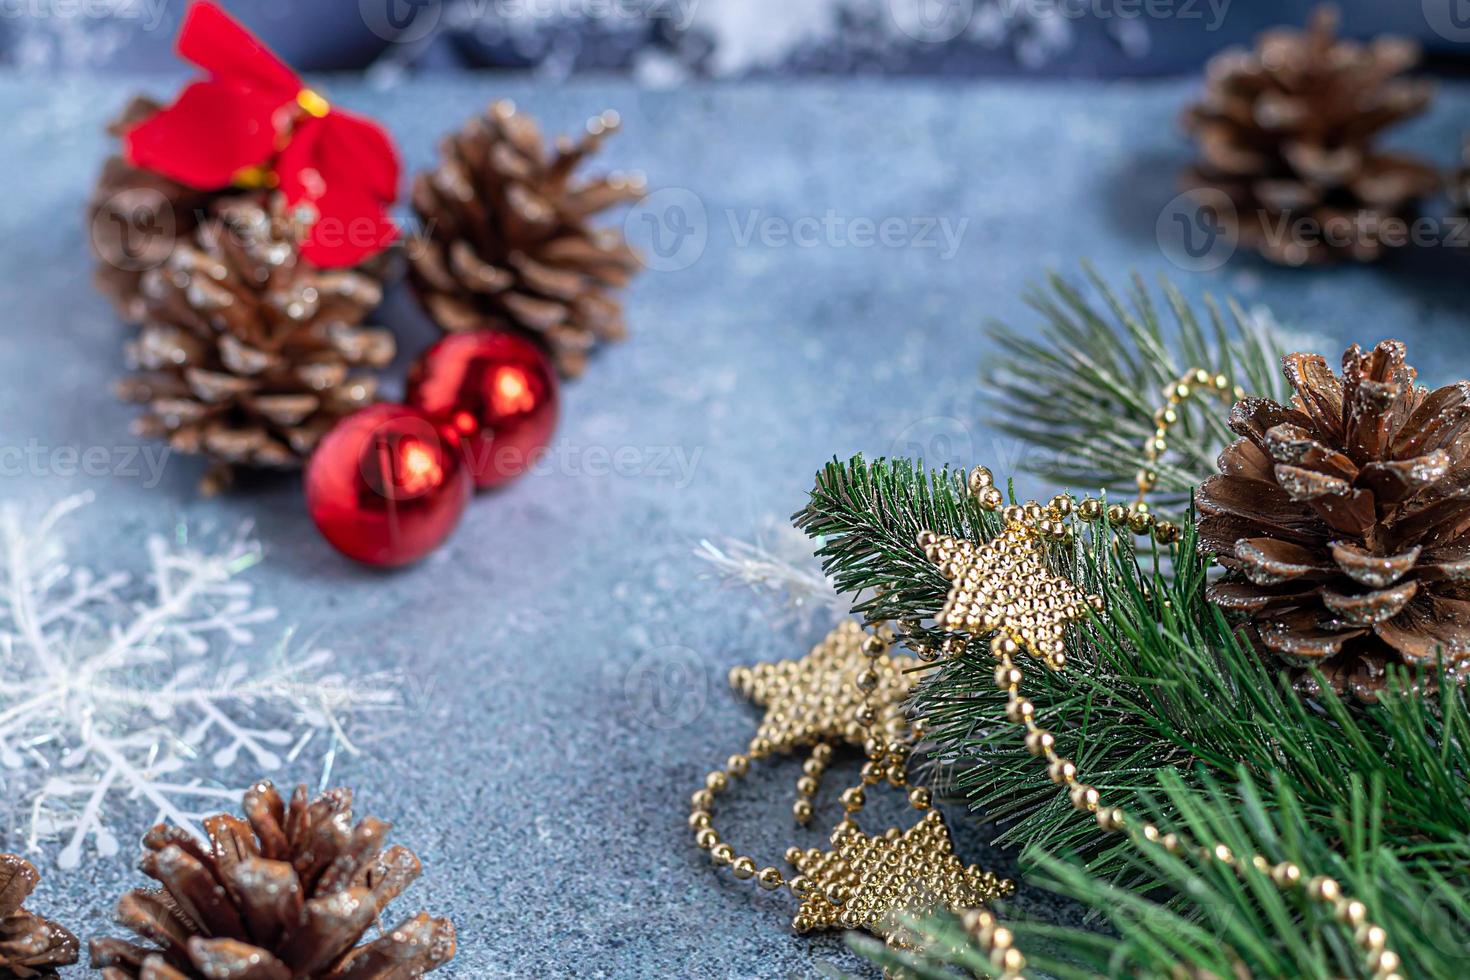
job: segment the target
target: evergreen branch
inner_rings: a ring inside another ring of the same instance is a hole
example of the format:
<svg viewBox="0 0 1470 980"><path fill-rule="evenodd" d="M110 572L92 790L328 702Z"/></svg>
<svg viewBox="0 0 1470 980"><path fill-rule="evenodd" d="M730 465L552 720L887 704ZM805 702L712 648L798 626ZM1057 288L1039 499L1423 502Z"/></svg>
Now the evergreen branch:
<svg viewBox="0 0 1470 980"><path fill-rule="evenodd" d="M1006 921L1028 959L1028 971L1070 980L1103 976L1152 977L1286 976L1312 978L1363 977L1363 954L1350 927L1337 921L1326 907L1308 900L1301 890L1281 891L1262 872L1249 868L1241 874L1188 852L1175 856L1134 830L1129 859L1145 878L1166 884L1165 898L1122 887L1095 874L1077 859L1041 855L1034 884L1095 910L1105 928L1095 932L1014 916ZM1243 773L1228 785L1206 777L1193 787L1179 773L1160 773L1159 794L1168 803L1146 811L1157 821L1173 815L1196 839L1222 842L1237 854L1260 853L1273 863L1285 861L1335 878L1345 893L1364 901L1402 959L1400 975L1434 977L1464 976L1470 969L1470 944L1465 931L1470 902L1463 880L1454 882L1386 845L1374 821L1382 801L1375 789L1356 777L1348 781L1353 805L1342 817L1338 838L1320 835L1301 802L1283 780L1274 780L1267 794L1256 780ZM987 973L986 957L954 919L943 917L911 926L923 953L903 953L855 939L852 945L871 960L932 980Z"/></svg>
<svg viewBox="0 0 1470 980"><path fill-rule="evenodd" d="M1233 300L1222 307L1206 295L1202 315L1167 281L1161 287L1168 310L1169 327L1141 277L1135 275L1125 295L1120 297L1090 266L1083 267L1096 296L1092 298L1055 273L1026 293L1026 303L1042 316L1042 324L1013 327L993 322L986 331L1002 353L984 372L992 427L1049 452L1025 454L1032 471L1064 487L1132 492L1138 471L1145 467L1144 447L1153 436L1164 390L1193 368L1223 374L1251 394L1275 397L1283 395L1280 340L1255 323ZM1155 508L1176 513L1187 505L1192 489L1215 470L1215 457L1234 437L1225 422L1226 412L1212 404L1186 407L1178 424L1169 432L1169 452L1151 467L1158 475Z"/></svg>
<svg viewBox="0 0 1470 980"><path fill-rule="evenodd" d="M1439 677L1436 694L1414 693L1400 675L1376 705L1352 709L1329 691L1316 702L1304 701L1275 666L1238 638L1227 620L1204 596L1208 560L1198 552L1192 522L1170 553L1136 554L1130 537L1102 528L1048 552L1055 569L1108 600L1105 614L1072 631L1067 670L1054 673L1032 664L1023 688L1058 746L1109 805L1153 815L1162 828L1190 826L1204 839L1253 848L1235 822L1246 819L1253 834L1282 819L1278 837L1299 849L1309 874L1348 865L1376 917L1374 868L1404 878L1402 891L1445 901L1445 888L1463 903L1470 867L1470 720L1464 689ZM1173 956L1191 959L1206 944L1183 926L1211 922L1207 902L1228 900L1241 925L1226 938L1231 955L1272 973L1332 976L1342 958L1332 949L1291 945L1307 920L1301 910L1262 896L1250 882L1218 883L1201 893L1195 874L1168 856L1140 859L1134 841L1098 833L1090 816L1078 813L1022 744L1019 729L1006 718L1006 694L994 687L986 637L977 637L963 653L937 666L915 695L913 710L925 723L941 785L989 819L1005 821L999 842L1020 845L1022 869L1042 869L1104 916L1155 902L1180 921L1106 943L1063 936L1073 955L1081 945L1147 970ZM948 584L915 544L919 529L988 541L1001 523L970 500L958 473L928 473L906 460L867 463L860 457L826 466L796 524L819 538L823 567L868 620L899 620L918 645L933 646L946 635L925 626L944 602ZM1086 871L1066 870L1055 855L1077 855ZM1274 787L1270 806L1254 795L1256 785ZM1416 943L1417 932L1393 934L1400 946Z"/></svg>

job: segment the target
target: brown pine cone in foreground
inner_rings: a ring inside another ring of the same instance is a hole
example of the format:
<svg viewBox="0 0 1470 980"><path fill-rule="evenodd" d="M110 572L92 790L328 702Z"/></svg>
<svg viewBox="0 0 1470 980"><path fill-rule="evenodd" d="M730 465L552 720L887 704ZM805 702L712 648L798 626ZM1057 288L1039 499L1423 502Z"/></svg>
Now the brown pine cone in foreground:
<svg viewBox="0 0 1470 980"><path fill-rule="evenodd" d="M1450 675L1461 679L1470 667L1470 381L1431 390L1417 386L1402 343L1386 340L1367 354L1354 344L1343 356L1343 378L1337 377L1320 356L1298 353L1284 358L1285 375L1295 392L1288 407L1257 397L1236 404L1229 425L1241 437L1220 456L1221 474L1206 480L1197 493L1201 547L1214 552L1229 572L1209 589L1209 597L1220 606L1247 614L1260 645L1299 667L1294 676L1309 691L1311 678L1301 665L1316 664L1336 690L1370 701L1376 699L1389 664L1433 667L1441 655Z"/></svg>
<svg viewBox="0 0 1470 980"><path fill-rule="evenodd" d="M354 825L349 790L331 790L309 803L305 786L298 787L287 806L272 784L262 780L244 794L245 820L223 813L207 819L208 846L175 827L158 825L145 836L141 870L161 884L163 889L135 889L120 899L117 920L148 943L147 947L116 939L95 939L90 943L91 965L108 980L217 980L401 980L428 972L453 959L456 948L452 923L420 913L364 944L357 945L393 899L418 877L422 867L412 852L399 845L382 849L390 825L369 817Z"/></svg>
<svg viewBox="0 0 1470 980"><path fill-rule="evenodd" d="M187 187L159 174L132 166L120 153L107 158L88 206L88 223L93 249L98 261L95 278L98 288L111 300L124 320L134 324L143 321L146 306L141 290L145 271L162 265L178 240L187 240L214 201L243 195L240 190L205 191ZM139 95L131 100L120 116L109 125L108 132L116 138L161 108L158 102Z"/></svg>
<svg viewBox="0 0 1470 980"><path fill-rule="evenodd" d="M508 101L500 101L443 142L439 167L415 176L411 199L421 226L418 238L409 245L411 277L430 315L446 332L510 328L544 345L564 377L582 373L589 351L599 343L621 340L626 332L622 308L610 292L628 284L640 262L618 229L592 229L588 219L614 205L637 199L643 192L643 181L616 175L574 182L573 172L619 124L611 111L591 120L581 141L560 140L548 154L538 125Z"/></svg>
<svg viewBox="0 0 1470 980"><path fill-rule="evenodd" d="M27 861L13 854L0 854L0 978L28 978L53 974L56 968L77 962L79 945L77 939L65 928L21 909L23 904L39 881L37 870Z"/></svg>
<svg viewBox="0 0 1470 980"><path fill-rule="evenodd" d="M1246 247L1255 248L1269 260L1290 265L1316 264L1340 259L1373 260L1407 236L1418 199L1439 189L1436 169L1413 157L1376 150L1372 143L1383 130L1424 110L1432 97L1428 85L1399 77L1418 62L1419 50L1412 40L1383 36L1365 45L1336 37L1337 11L1319 6L1306 30L1277 29L1261 35L1254 50L1229 49L1209 61L1203 98L1184 113L1183 125L1195 138L1200 158L1184 177L1184 186L1204 206L1220 205L1221 194L1231 205L1216 207L1218 216Z"/></svg>
<svg viewBox="0 0 1470 980"><path fill-rule="evenodd" d="M167 439L175 452L204 454L214 462L202 488L212 492L228 484L234 467L296 468L338 419L375 400L378 370L391 362L396 348L390 332L363 326L363 320L380 302L383 290L375 278L353 270L320 270L301 259L283 220L258 198L222 202L189 242L180 242L162 267L147 271L143 280L144 324L127 354L137 372L119 383L120 397L148 405L138 427L140 434Z"/></svg>

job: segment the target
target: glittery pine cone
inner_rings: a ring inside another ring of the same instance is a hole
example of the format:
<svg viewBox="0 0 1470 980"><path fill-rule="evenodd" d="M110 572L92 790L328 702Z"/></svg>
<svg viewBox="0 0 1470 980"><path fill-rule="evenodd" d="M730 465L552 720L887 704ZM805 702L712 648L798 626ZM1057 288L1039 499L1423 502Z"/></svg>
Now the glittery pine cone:
<svg viewBox="0 0 1470 980"><path fill-rule="evenodd" d="M111 155L105 162L88 207L88 226L98 263L94 278L99 289L111 300L124 320L136 324L143 320L147 306L141 292L145 272L164 263L178 240L187 240L214 202L246 193L235 189L205 191L187 187L162 175L135 167L120 154ZM109 125L108 132L115 138L159 110L160 105L146 96L133 97L120 116Z"/></svg>
<svg viewBox="0 0 1470 980"><path fill-rule="evenodd" d="M13 854L0 854L0 978L30 978L53 974L56 968L76 963L78 956L78 941L67 929L24 910L22 906L40 879L37 871L29 862Z"/></svg>
<svg viewBox="0 0 1470 980"><path fill-rule="evenodd" d="M1336 37L1337 11L1319 6L1306 30L1278 29L1261 35L1254 50L1229 49L1209 61L1203 98L1184 113L1183 125L1196 141L1200 159L1184 174L1184 185L1203 206L1212 207L1228 231L1272 261L1291 266L1345 260L1373 261L1406 238L1419 199L1438 190L1439 178L1433 167L1413 157L1380 151L1372 145L1384 130L1423 111L1433 95L1428 85L1400 77L1417 63L1420 51L1410 39L1382 36L1365 45Z"/></svg>
<svg viewBox="0 0 1470 980"><path fill-rule="evenodd" d="M1230 426L1241 437L1220 455L1220 472L1197 491L1201 546L1216 553L1227 574L1209 588L1212 602L1247 615L1259 646L1292 664L1301 687L1313 689L1306 665L1317 665L1333 688L1366 701L1376 700L1391 663L1433 669L1439 657L1453 678L1470 671L1470 381L1431 390L1415 385L1416 371L1406 363L1403 343L1387 340L1367 354L1355 345L1344 354L1341 378L1318 355L1292 354L1284 359L1285 376L1296 392L1286 407L1266 399L1243 399L1231 411Z"/></svg>
<svg viewBox="0 0 1470 980"><path fill-rule="evenodd" d="M143 326L127 353L136 372L119 383L120 396L148 407L138 426L141 434L166 439L176 452L205 455L214 462L203 486L207 492L227 486L235 467L298 468L337 420L374 400L377 370L391 362L396 348L391 333L362 324L382 298L378 279L354 270L319 270L300 258L290 227L259 198L222 202L188 242L179 242L163 265L146 273L142 282Z"/></svg>
<svg viewBox="0 0 1470 980"><path fill-rule="evenodd" d="M118 903L118 922L148 942L147 947L116 939L95 939L90 944L92 967L101 971L105 980L317 980L395 980L420 976L448 962L455 955L455 935L451 922L419 913L367 943L358 944L390 904L422 870L417 858L401 845L382 849L389 825L370 817L354 825L349 790L332 790L310 803L304 786L298 788L287 806L271 783L261 781L244 794L244 819L222 813L206 820L207 846L177 828L160 825L145 835L141 870L163 887L130 891Z"/></svg>
<svg viewBox="0 0 1470 980"><path fill-rule="evenodd" d="M589 121L586 135L576 143L563 139L548 153L537 123L504 100L444 140L439 166L415 178L411 199L421 225L421 237L408 246L412 279L430 315L446 331L493 329L518 331L543 345L564 377L581 374L590 351L599 344L623 339L626 332L622 308L611 292L628 284L640 261L618 230L592 227L589 220L609 207L638 198L644 190L641 181L616 175L575 181L573 172L619 124L611 111Z"/></svg>

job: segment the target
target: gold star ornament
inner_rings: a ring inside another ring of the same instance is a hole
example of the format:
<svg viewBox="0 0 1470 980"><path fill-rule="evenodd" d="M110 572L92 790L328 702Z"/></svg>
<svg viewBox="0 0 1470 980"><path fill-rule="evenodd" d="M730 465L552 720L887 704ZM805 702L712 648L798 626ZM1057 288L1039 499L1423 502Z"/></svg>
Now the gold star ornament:
<svg viewBox="0 0 1470 980"><path fill-rule="evenodd" d="M954 912L977 908L1014 892L1014 884L976 866L966 866L954 853L950 835L938 810L930 810L906 832L894 827L878 837L865 834L849 823L837 833L832 851L791 849L786 855L801 877L792 880L792 889L802 900L792 926L799 932L837 928L866 930L888 941L904 932L903 916L923 917L942 909Z"/></svg>
<svg viewBox="0 0 1470 980"><path fill-rule="evenodd" d="M1065 626L1083 618L1088 604L1100 611L1103 605L1101 597L1087 595L1070 581L1052 572L1044 561L1044 537L1062 539L1070 530L1057 513L1058 500L1044 510L1034 505L1006 508L1006 526L996 538L982 544L925 531L918 540L927 557L938 564L942 575L952 583L945 603L935 618L940 629L979 635L1002 631L1056 670L1065 665Z"/></svg>
<svg viewBox="0 0 1470 980"><path fill-rule="evenodd" d="M788 753L799 747L844 742L861 747L868 733L867 726L875 721L880 730L900 730L907 726L901 707L917 680L913 670L921 665L915 657L883 653L875 658L864 647L880 641L866 635L858 622L847 619L811 649L805 657L736 668L730 672L731 687L768 710L757 731L752 754ZM877 673L877 686L868 696L854 684L854 678L869 666ZM876 718L868 719L864 710L869 703ZM767 751L755 751L756 744Z"/></svg>

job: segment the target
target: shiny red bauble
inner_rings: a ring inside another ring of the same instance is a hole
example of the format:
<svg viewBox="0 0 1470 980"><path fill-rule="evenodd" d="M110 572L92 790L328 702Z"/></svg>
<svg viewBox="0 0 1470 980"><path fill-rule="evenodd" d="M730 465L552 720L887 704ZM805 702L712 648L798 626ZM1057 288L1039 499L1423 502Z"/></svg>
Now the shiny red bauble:
<svg viewBox="0 0 1470 980"><path fill-rule="evenodd" d="M443 421L460 434L465 464L480 490L499 486L526 472L553 438L558 413L558 388L556 375L544 353L531 342L506 332L480 331L448 335L429 348L409 372L406 402Z"/></svg>
<svg viewBox="0 0 1470 980"><path fill-rule="evenodd" d="M323 439L310 459L305 478L307 503L312 519L326 539L346 556L371 565L391 567L415 562L439 546L455 528L472 493L472 482L462 464L458 436L437 419L409 406L380 403L363 409L340 421Z"/></svg>

